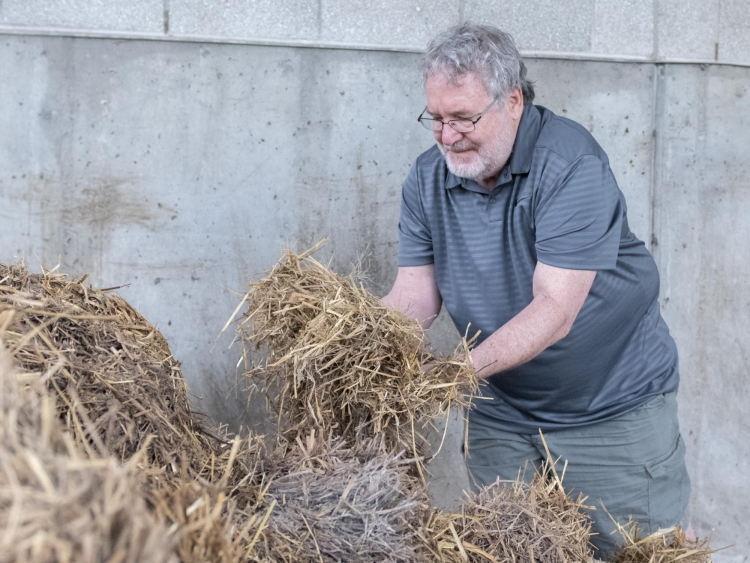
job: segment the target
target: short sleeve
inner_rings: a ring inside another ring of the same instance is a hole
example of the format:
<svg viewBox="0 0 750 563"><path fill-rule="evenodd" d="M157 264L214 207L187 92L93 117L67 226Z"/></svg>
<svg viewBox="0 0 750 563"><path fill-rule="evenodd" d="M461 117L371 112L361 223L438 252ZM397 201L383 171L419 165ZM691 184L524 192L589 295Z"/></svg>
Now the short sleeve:
<svg viewBox="0 0 750 563"><path fill-rule="evenodd" d="M426 219L421 197L419 191L419 181L417 164L415 163L412 167L403 185L399 229L399 249L398 266L420 266L434 263L432 239L429 225Z"/></svg>
<svg viewBox="0 0 750 563"><path fill-rule="evenodd" d="M580 158L568 166L553 180L543 190L539 197L535 217L537 260L545 264L560 268L586 270L607 270L616 268L621 233L624 205L619 188L607 163L594 156L588 155Z"/></svg>

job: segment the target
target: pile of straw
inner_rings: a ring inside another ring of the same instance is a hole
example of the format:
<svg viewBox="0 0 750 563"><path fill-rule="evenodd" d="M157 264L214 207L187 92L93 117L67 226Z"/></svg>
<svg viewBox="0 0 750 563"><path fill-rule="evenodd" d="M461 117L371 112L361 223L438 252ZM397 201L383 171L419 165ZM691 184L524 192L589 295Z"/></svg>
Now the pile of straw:
<svg viewBox="0 0 750 563"><path fill-rule="evenodd" d="M123 467L112 458L98 459L82 458L69 435L63 432L55 412L54 401L42 387L19 388L16 375L0 341L0 531L0 563L98 563L104 561L116 561L122 563L176 563L172 542L164 525L147 511L146 503L136 494L140 484L131 464Z"/></svg>
<svg viewBox="0 0 750 563"><path fill-rule="evenodd" d="M287 250L268 276L250 286L248 310L239 324L243 339L268 353L265 364L251 369L248 375L260 379L279 418L280 452L265 468L270 483L264 497L276 503L268 522L267 546L276 561L498 561L531 562L584 561L590 558L590 520L582 511L584 499L575 501L565 494L559 479L546 478L547 465L530 485L520 481L504 486L500 482L470 497L459 515L444 514L433 508L412 471L424 444L417 428L454 405L468 408L478 387L465 340L453 358L437 358L430 350L420 325L389 309L353 278L337 275L312 257L315 247L299 255ZM326 439L302 439L313 428ZM404 460L394 453L410 451L414 459ZM296 446L285 449L285 439Z"/></svg>
<svg viewBox="0 0 750 563"><path fill-rule="evenodd" d="M257 503L255 482L262 452L262 437L251 436L231 442L223 429L209 429L190 409L186 384L163 336L124 300L108 291L84 286L84 278L72 280L51 270L31 275L23 265L0 266L0 330L9 353L19 367L19 379L51 393L49 424L60 424L59 432L65 444L65 464L106 466L107 504L115 511L131 496L136 511L143 514L144 530L170 528L170 536L161 543L172 546L182 562L205 561L237 562L248 560L248 534L255 532L259 521L253 511ZM101 500L91 492L92 500Z"/></svg>
<svg viewBox="0 0 750 563"><path fill-rule="evenodd" d="M691 563L711 563L711 554L717 551L710 548L710 538L702 540L689 540L680 526L659 531L644 538L639 537L638 522L630 522L624 526L615 522L618 531L623 539L623 544L611 559L610 563L666 563L670 562Z"/></svg>
<svg viewBox="0 0 750 563"><path fill-rule="evenodd" d="M454 515L440 514L433 523L435 547L445 561L493 562L498 561L511 561L515 563L569 563L590 561L592 556L591 535L591 519L583 512L585 499L581 495L575 500L565 492L552 463L547 460L535 474L530 484L520 479L510 482L497 481L491 485L480 489L478 493L469 495L459 514Z"/></svg>
<svg viewBox="0 0 750 563"><path fill-rule="evenodd" d="M406 460L397 455L383 454L378 441L350 446L340 440L316 438L314 432L304 440L297 438L295 445L277 448L266 467L269 483L265 492L264 503L269 507L268 532L263 549L274 561L295 562L399 562L432 561L418 532L419 525L429 507L426 489L408 470L413 460Z"/></svg>
<svg viewBox="0 0 750 563"><path fill-rule="evenodd" d="M418 426L446 412L450 406L468 407L478 387L465 340L452 358L437 357L431 352L419 324L386 307L351 276L345 277L335 274L311 256L318 246L300 254L286 250L278 263L266 277L252 285L246 297L250 307L239 324L243 337L257 348L265 348L268 354L266 365L250 370L248 374L260 379L279 418L281 431L290 440L307 434L312 427L324 434L362 438L384 434L387 451L415 451L422 440L417 434Z"/></svg>
<svg viewBox="0 0 750 563"><path fill-rule="evenodd" d="M24 378L31 379L48 373L47 384L59 398L59 412L67 428L83 450L91 457L111 454L121 461L129 460L137 451L145 450L145 464L162 468L170 476L177 475L186 467L192 475L211 471L211 454L226 455L227 445L196 420L189 406L187 386L163 336L123 299L107 290L99 290L84 286L85 277L71 280L53 270L33 275L21 264L8 266L0 265L0 313L5 313L5 339L14 361L22 369Z"/></svg>
<svg viewBox="0 0 750 563"><path fill-rule="evenodd" d="M29 384L30 393L7 387L0 406L0 525L6 530L0 541L0 561L68 561L269 563L355 561L584 561L588 556L589 521L579 512L583 501L568 498L550 466L529 485L519 482L504 487L499 483L469 498L460 515L443 514L431 507L424 484L413 475L420 448L419 426L454 405L468 406L477 386L465 341L454 358L438 358L430 351L420 325L385 307L351 277L336 276L307 253L286 253L268 276L252 286L242 327L253 327L248 340L269 352L267 365L249 371L262 379L282 422L276 452L266 457L259 437L229 440L223 432L208 428L191 412L185 381L161 334L121 298L50 270L33 276L22 266L0 266L0 336L19 369L16 379Z"/></svg>

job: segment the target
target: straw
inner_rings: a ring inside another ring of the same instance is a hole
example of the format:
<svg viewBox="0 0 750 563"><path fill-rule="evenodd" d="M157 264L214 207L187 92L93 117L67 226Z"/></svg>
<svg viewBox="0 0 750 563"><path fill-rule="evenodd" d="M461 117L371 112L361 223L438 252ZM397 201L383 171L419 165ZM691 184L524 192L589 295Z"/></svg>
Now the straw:
<svg viewBox="0 0 750 563"><path fill-rule="evenodd" d="M163 524L149 513L145 501L137 495L140 482L132 466L121 466L113 458L89 459L80 457L70 436L63 432L56 414L53 400L41 386L18 386L16 373L0 340L0 563L98 563L104 561L123 563L176 563L172 540Z"/></svg>
<svg viewBox="0 0 750 563"><path fill-rule="evenodd" d="M19 366L19 379L45 395L49 403L48 424L64 437L67 455L79 466L108 464L117 481L108 492L126 495L142 513L145 529L162 530L166 538L161 544L172 546L182 562L220 561L226 563L253 560L247 545L259 525L256 483L263 444L261 436L230 439L224 427L209 427L201 415L190 410L187 386L163 336L123 299L109 291L84 286L85 277L71 280L54 270L32 275L22 265L0 266L0 329L10 354ZM24 479L33 473L49 494L53 490L43 478L39 463L31 461L13 479ZM122 557L137 556L139 549L129 547ZM123 503L119 496L110 500L114 510Z"/></svg>
<svg viewBox="0 0 750 563"><path fill-rule="evenodd" d="M477 493L468 494L459 514L435 514L428 527L432 530L433 549L439 552L444 561L539 563L577 563L591 560L591 520L583 509L589 509L583 496L574 499L564 491L561 481L552 469L552 460L546 460L528 484L520 476L514 481L503 481L499 479L491 485L480 488Z"/></svg>
<svg viewBox="0 0 750 563"><path fill-rule="evenodd" d="M4 319L6 343L25 380L30 381L44 376L48 387L58 398L58 413L68 431L88 455L111 454L123 462L145 448L145 463L163 470L165 478L174 478L186 467L190 474L212 478L210 474L220 458L226 457L228 446L224 430L205 427L200 415L191 411L187 387L179 366L161 333L117 294L83 285L86 277L75 279L48 269L41 274L30 274L22 263L10 266L0 265L0 315Z"/></svg>
<svg viewBox="0 0 750 563"><path fill-rule="evenodd" d="M275 561L302 562L415 562L433 560L419 535L414 533L414 523L422 520L429 506L426 488L409 472L412 461L397 455L382 454L382 439L351 446L339 439L318 436L313 432L304 440L298 437L294 444L279 447L268 461L265 469L270 480L264 497L266 504L274 503L275 507L269 519L265 550Z"/></svg>
<svg viewBox="0 0 750 563"><path fill-rule="evenodd" d="M279 419L281 433L290 441L307 434L311 428L319 429L322 435L332 434L354 440L383 435L386 450L393 453L408 451L417 457L426 441L412 430L447 412L451 406L468 407L477 389L477 380L470 362L469 343L464 339L452 357L439 357L432 352L418 323L387 307L357 282L354 274L345 277L332 272L311 256L321 243L300 255L286 249L277 265L261 280L252 284L247 299L250 305L240 322L240 330L247 344L266 352L265 361L248 369L248 375L261 382Z"/></svg>
<svg viewBox="0 0 750 563"><path fill-rule="evenodd" d="M710 548L710 538L690 540L680 526L660 530L641 539L639 526L637 522L631 521L624 525L615 522L616 528L623 540L623 544L619 546L610 563L669 563L673 562L688 563L711 563L711 554L717 551Z"/></svg>

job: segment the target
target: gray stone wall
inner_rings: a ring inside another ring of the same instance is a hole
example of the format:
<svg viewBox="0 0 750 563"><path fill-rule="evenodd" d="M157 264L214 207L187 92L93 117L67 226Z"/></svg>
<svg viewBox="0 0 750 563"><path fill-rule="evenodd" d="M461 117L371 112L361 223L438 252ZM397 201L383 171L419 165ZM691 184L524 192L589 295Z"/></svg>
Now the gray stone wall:
<svg viewBox="0 0 750 563"><path fill-rule="evenodd" d="M702 535L715 528L714 544L736 546L715 556L716 562L745 562L750 551L743 520L750 497L745 481L750 461L743 443L750 427L744 415L749 396L746 373L750 327L749 277L750 193L750 50L747 1L597 0L563 3L538 0L514 4L441 0L437 2L257 2L192 0L76 1L0 0L0 262L23 257L33 267L57 265L74 275L90 273L93 285L127 285L120 292L165 332L196 396L195 405L234 427L268 428L262 397L248 399L236 368L240 353L229 334L218 335L251 280L272 265L287 242L301 249L327 235L331 240L323 252L341 272L363 258L373 292L384 294L394 278L400 187L412 161L432 140L414 121L424 105L415 54L432 34L462 18L497 23L513 33L526 54L540 104L586 125L606 150L628 202L631 227L652 248L662 276L661 307L681 351L681 416L693 483L692 520ZM436 498L446 506L456 503L466 482L460 455L461 421L453 418L444 450L431 466ZM447 352L458 336L443 316L431 331L432 340Z"/></svg>

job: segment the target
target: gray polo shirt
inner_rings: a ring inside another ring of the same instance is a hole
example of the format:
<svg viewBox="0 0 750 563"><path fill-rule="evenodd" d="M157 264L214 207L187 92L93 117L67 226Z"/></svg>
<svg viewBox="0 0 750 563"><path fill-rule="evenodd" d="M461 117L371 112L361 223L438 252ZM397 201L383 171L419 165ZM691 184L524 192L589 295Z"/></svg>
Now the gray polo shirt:
<svg viewBox="0 0 750 563"><path fill-rule="evenodd" d="M524 432L548 431L609 419L634 409L654 396L678 388L677 350L658 308L659 280L655 262L643 243L628 228L625 199L612 174L606 154L585 128L544 108L530 105L525 108L511 156L491 194L473 181L453 176L436 146L419 156L404 183L400 223L399 266L435 265L435 277L446 308L460 333L481 331L480 342L510 320L532 301L532 280L537 261L559 268L597 270L596 279L569 334L523 366L489 377L481 392L490 400L478 400L471 418L507 431Z"/></svg>

